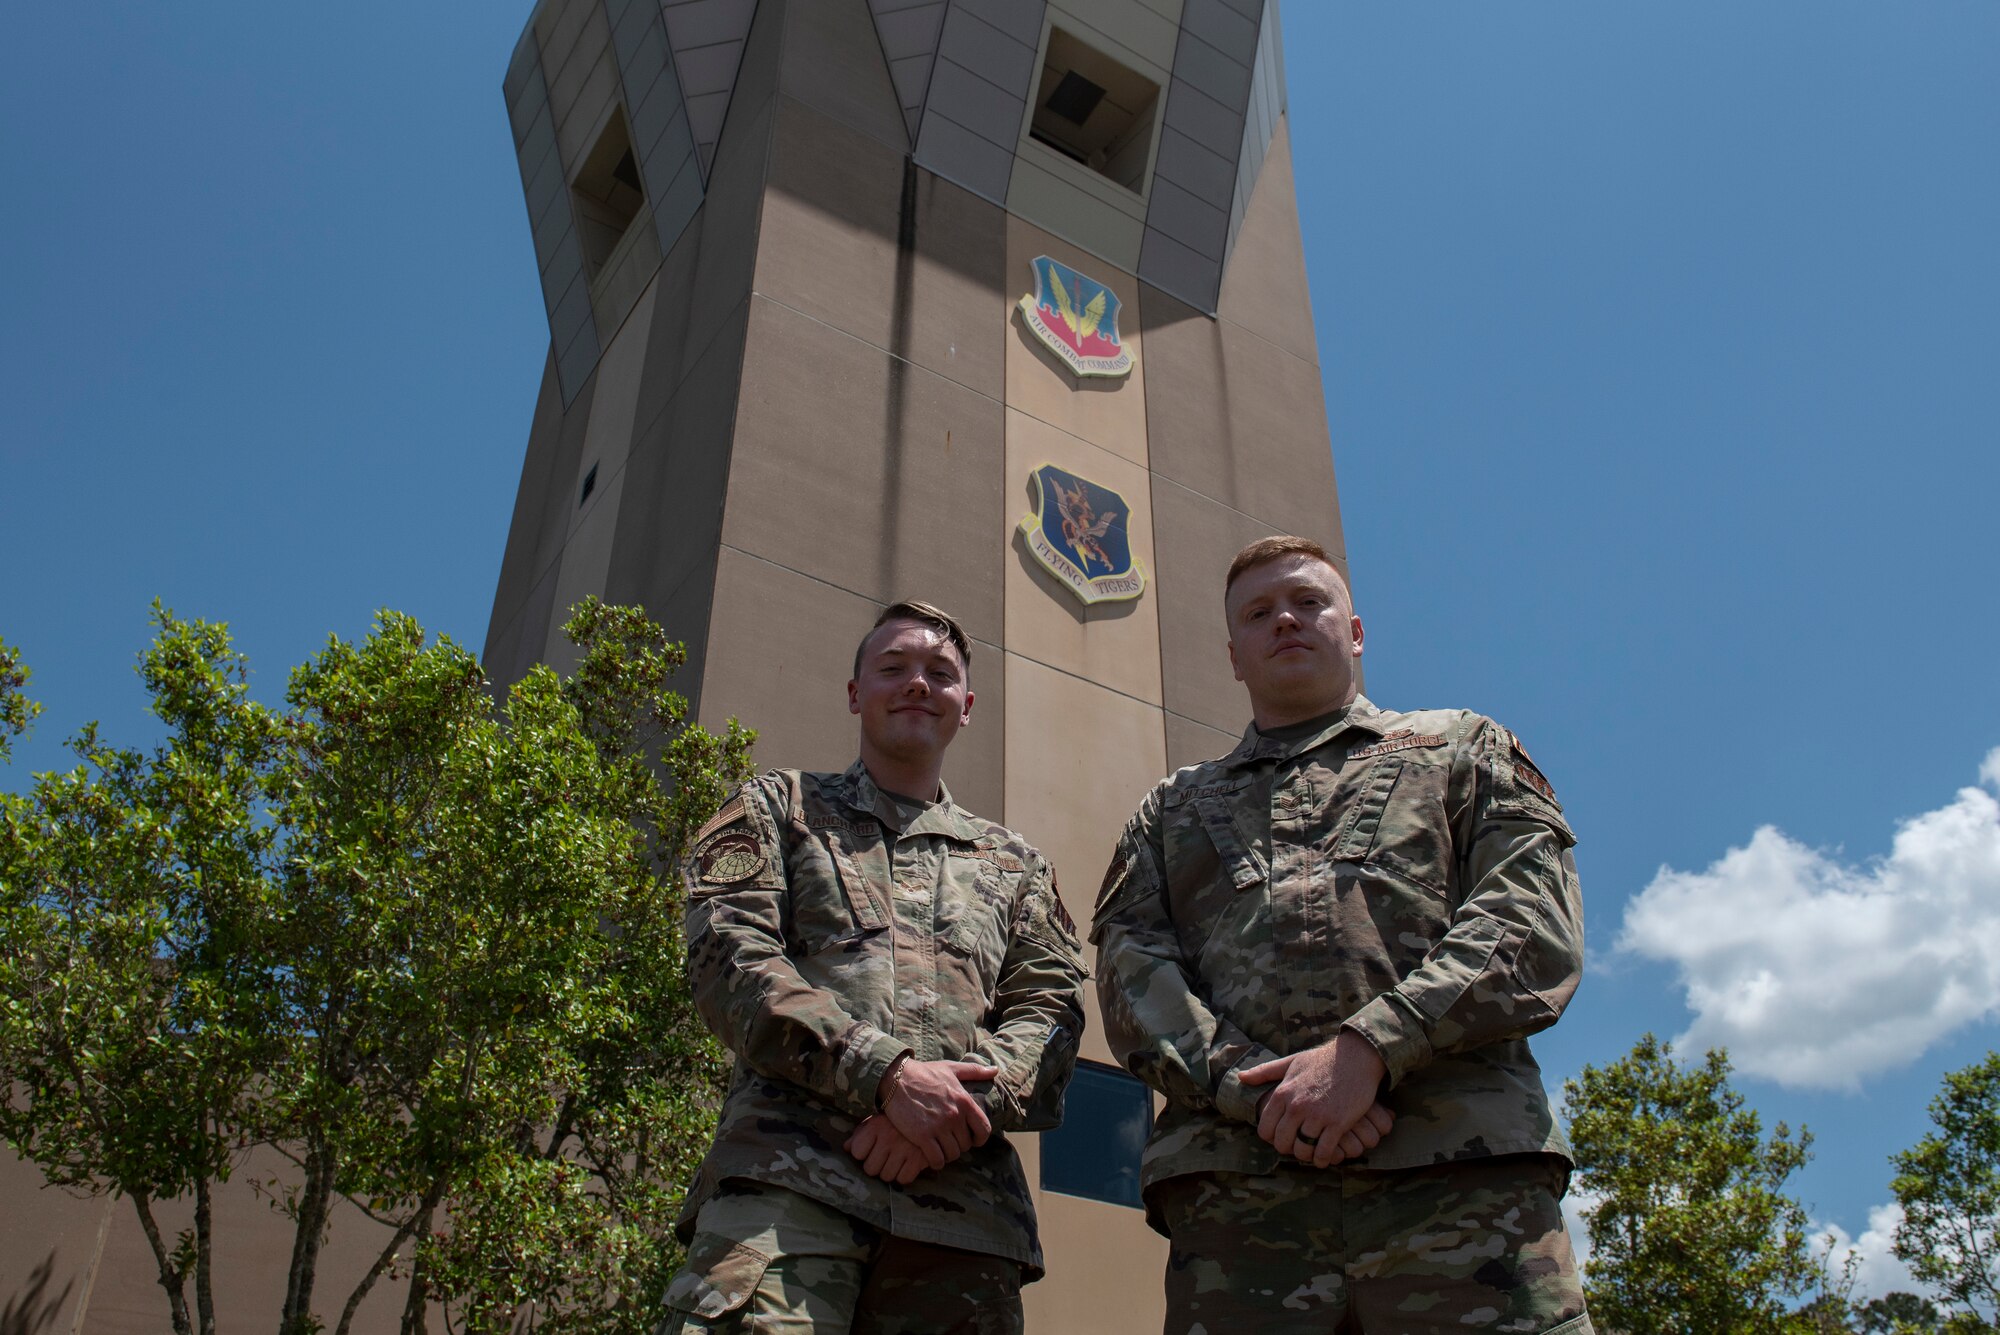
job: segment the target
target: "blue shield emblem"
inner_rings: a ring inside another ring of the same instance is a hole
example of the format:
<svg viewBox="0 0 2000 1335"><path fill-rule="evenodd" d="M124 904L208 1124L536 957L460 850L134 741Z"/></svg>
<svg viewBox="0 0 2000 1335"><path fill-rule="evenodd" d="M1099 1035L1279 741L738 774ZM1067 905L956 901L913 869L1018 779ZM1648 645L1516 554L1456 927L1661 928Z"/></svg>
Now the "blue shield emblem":
<svg viewBox="0 0 2000 1335"><path fill-rule="evenodd" d="M1132 369L1132 355L1123 347L1118 328L1119 299L1108 287L1045 255L1031 261L1037 288L1018 303L1027 328L1079 377L1123 377Z"/></svg>
<svg viewBox="0 0 2000 1335"><path fill-rule="evenodd" d="M1129 527L1130 508L1121 494L1046 463L1034 471L1035 511L1019 523L1030 554L1085 604L1138 598L1145 588L1145 576L1132 551Z"/></svg>

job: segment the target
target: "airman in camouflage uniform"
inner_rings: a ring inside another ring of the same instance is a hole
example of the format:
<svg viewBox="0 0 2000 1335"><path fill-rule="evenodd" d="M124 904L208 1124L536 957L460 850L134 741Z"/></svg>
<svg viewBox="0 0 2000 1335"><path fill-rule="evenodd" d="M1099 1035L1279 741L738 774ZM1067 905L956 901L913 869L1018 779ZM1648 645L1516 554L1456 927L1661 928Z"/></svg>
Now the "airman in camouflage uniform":
<svg viewBox="0 0 2000 1335"><path fill-rule="evenodd" d="M1046 860L1015 834L956 807L938 779L944 749L969 713L968 642L952 620L924 604L894 604L859 651L849 707L862 717L861 759L842 774L773 771L742 787L696 837L687 870L689 967L698 1011L737 1058L714 1142L689 1193L680 1226L690 1262L668 1289L668 1331L1018 1332L1021 1286L1043 1271L1035 1217L1020 1161L1002 1133L1055 1126L1083 1027L1081 949Z"/></svg>
<svg viewBox="0 0 2000 1335"><path fill-rule="evenodd" d="M1172 1241L1166 1282L1171 1335L1347 1331L1401 1335L1435 1331L1590 1332L1559 1205L1570 1163L1526 1036L1555 1022L1579 981L1583 938L1572 834L1552 789L1515 736L1485 717L1462 711L1384 712L1355 690L1362 631L1337 570L1307 539L1266 539L1238 555L1226 595L1232 659L1257 719L1227 757L1181 770L1148 795L1120 840L1095 911L1100 1002L1112 1051L1166 1101L1142 1160L1148 1220Z"/></svg>

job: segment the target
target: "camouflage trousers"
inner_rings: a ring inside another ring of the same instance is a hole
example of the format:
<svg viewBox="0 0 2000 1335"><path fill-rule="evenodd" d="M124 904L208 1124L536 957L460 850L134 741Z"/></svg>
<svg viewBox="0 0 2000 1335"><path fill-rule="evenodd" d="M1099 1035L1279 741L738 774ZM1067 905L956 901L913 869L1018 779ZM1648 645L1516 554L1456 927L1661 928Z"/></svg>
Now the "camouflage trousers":
<svg viewBox="0 0 2000 1335"><path fill-rule="evenodd" d="M665 1296L666 1316L656 1335L702 1331L788 1335L851 1331L855 1335L1021 1335L1021 1265L1010 1259L894 1237L808 1197L785 1189L732 1179L699 1212L686 1266L672 1281Z"/></svg>
<svg viewBox="0 0 2000 1335"><path fill-rule="evenodd" d="M1551 1156L1525 1155L1383 1172L1282 1166L1273 1174L1198 1173L1162 1181L1152 1192L1171 1241L1166 1281L1167 1335L1427 1335L1481 1331L1544 1335L1591 1335L1579 1278L1559 1208L1565 1169Z"/></svg>

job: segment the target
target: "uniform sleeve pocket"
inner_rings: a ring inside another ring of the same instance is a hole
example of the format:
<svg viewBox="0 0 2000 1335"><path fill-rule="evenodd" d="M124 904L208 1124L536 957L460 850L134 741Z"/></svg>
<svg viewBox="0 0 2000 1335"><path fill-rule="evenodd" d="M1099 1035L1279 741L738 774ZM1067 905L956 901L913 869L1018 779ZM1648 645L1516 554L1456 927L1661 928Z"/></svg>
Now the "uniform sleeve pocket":
<svg viewBox="0 0 2000 1335"><path fill-rule="evenodd" d="M710 1321L727 1316L744 1308L757 1290L771 1259L757 1250L713 1233L696 1233L686 1264L670 1285L663 1300L669 1310Z"/></svg>

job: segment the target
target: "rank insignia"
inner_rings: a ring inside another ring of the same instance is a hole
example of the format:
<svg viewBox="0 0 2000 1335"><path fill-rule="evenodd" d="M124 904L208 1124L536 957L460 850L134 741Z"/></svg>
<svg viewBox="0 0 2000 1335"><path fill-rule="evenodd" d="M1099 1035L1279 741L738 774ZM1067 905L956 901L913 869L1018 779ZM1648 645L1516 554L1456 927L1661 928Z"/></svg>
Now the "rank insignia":
<svg viewBox="0 0 2000 1335"><path fill-rule="evenodd" d="M1019 526L1031 554L1084 604L1134 599L1144 593L1145 573L1133 555L1128 527L1129 507L1121 494L1046 463L1034 472L1035 512L1023 518Z"/></svg>
<svg viewBox="0 0 2000 1335"><path fill-rule="evenodd" d="M1122 346L1117 324L1120 300L1108 287L1049 257L1042 256L1031 261L1037 289L1022 297L1018 305L1028 330L1079 377L1126 377L1132 366L1131 354Z"/></svg>

